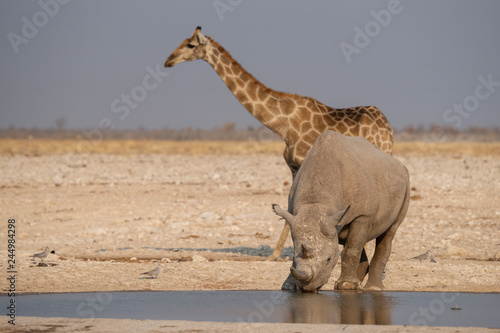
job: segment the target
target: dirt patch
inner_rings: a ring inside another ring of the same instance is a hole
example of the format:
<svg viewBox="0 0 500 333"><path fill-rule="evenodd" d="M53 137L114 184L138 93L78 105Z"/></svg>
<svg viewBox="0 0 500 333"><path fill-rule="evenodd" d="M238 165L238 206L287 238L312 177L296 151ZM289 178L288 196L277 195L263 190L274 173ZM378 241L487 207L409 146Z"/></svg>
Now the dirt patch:
<svg viewBox="0 0 500 333"><path fill-rule="evenodd" d="M279 153L230 154L41 154L37 156L13 153L0 156L0 185L2 192L0 203L4 225L10 217L16 220L16 254L18 274L17 292L66 292L122 290L146 290L279 289L289 272L292 242L288 240L285 253L279 262L265 262L280 235L283 224L270 209L273 202L286 207L291 174ZM396 236L384 283L387 290L431 291L500 291L500 156L493 154L467 155L456 148L453 153L420 154L401 151L396 155L408 168L411 174L412 198L407 216ZM43 250L46 245L56 252L46 258L47 267L41 267L28 256ZM158 262L164 263L158 279L140 279L140 273L155 268ZM410 260L429 249L435 262ZM341 269L338 264L324 289L332 289ZM0 235L1 244L7 244L7 228L1 228ZM0 262L3 271L8 266L5 254ZM7 290L7 280L0 283L3 293Z"/></svg>

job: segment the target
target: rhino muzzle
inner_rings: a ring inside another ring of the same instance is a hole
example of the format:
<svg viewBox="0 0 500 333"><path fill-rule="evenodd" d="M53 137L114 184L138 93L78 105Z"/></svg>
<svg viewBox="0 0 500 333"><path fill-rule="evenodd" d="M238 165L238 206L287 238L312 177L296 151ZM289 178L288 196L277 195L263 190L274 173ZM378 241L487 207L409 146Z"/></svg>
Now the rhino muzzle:
<svg viewBox="0 0 500 333"><path fill-rule="evenodd" d="M306 284L310 282L313 278L313 271L311 266L307 264L298 264L296 268L292 267L290 269L292 274L295 278L296 279L303 284Z"/></svg>

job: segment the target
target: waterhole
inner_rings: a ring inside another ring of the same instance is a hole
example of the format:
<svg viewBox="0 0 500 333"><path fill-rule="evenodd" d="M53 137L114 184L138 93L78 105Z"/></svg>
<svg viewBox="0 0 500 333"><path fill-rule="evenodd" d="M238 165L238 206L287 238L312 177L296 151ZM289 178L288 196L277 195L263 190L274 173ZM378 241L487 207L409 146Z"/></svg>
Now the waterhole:
<svg viewBox="0 0 500 333"><path fill-rule="evenodd" d="M176 320L230 322L305 323L368 324L395 325L477 327L500 328L500 293L402 292L373 292L351 291L347 292L323 291L317 294L308 294L280 291L151 291L145 292L68 293L16 295L17 315L39 317L93 318ZM2 304L8 300L6 295L2 295Z"/></svg>

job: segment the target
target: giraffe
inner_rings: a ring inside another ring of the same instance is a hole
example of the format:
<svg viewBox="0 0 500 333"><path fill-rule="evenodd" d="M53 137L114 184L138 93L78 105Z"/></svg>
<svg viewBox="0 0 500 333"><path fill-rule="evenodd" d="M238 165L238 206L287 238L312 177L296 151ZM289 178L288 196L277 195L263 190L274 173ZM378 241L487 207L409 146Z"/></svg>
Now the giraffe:
<svg viewBox="0 0 500 333"><path fill-rule="evenodd" d="M388 121L381 111L374 106L363 106L341 109L335 109L325 105L314 98L272 90L257 80L240 65L222 46L211 38L201 33L201 27L197 27L191 37L184 40L173 52L165 62L165 67L172 67L178 63L200 59L204 60L210 64L230 90L248 112L268 128L280 136L285 142L284 158L294 178L299 168L313 144L322 132L326 130L332 130L348 136L362 136L385 152L392 155L393 141L393 131ZM274 260L279 257L289 233L289 227L286 223L277 245L273 253L267 260ZM362 253L362 260L366 261L366 269L369 265L365 253Z"/></svg>

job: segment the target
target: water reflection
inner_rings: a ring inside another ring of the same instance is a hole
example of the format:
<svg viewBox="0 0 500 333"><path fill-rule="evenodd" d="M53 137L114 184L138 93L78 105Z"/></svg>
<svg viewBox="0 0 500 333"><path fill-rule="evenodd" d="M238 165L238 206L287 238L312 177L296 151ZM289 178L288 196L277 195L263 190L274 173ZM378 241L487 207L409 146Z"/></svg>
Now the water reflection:
<svg viewBox="0 0 500 333"><path fill-rule="evenodd" d="M23 304L19 308L18 316L85 318L90 317L95 318L135 319L209 321L249 323L273 322L278 323L294 322L299 323L369 324L398 325L415 325L500 328L500 316L498 316L498 306L500 302L500 293L451 293L411 292L323 291L317 294L306 294L274 290L276 291L193 291L119 292L105 293L109 302L99 303L102 293L71 293L31 295L16 295L16 303ZM8 296L0 294L0 305L8 301ZM462 310L452 310L453 305L457 304Z"/></svg>
<svg viewBox="0 0 500 333"><path fill-rule="evenodd" d="M392 324L391 307L393 303L392 297L384 295L384 292L372 292L374 293L355 291L343 291L332 294L319 293L315 294L303 293L291 293L286 302L288 306L288 318L284 321L296 323L324 323L347 324L367 324L388 325Z"/></svg>

